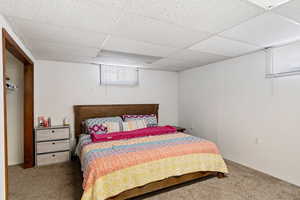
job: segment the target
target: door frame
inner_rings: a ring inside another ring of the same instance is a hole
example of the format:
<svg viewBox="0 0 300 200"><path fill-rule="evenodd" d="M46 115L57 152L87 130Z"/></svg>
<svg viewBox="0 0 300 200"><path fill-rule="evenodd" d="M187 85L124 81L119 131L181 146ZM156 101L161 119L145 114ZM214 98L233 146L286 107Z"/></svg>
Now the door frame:
<svg viewBox="0 0 300 200"><path fill-rule="evenodd" d="M6 199L8 199L8 163L7 140L7 106L6 102L7 88L5 87L6 83L6 58L7 60L6 49L11 53L19 60L24 64L24 126L24 161L23 168L30 168L34 166L34 145L33 141L34 133L34 63L30 58L20 47L10 35L3 27L2 29L2 44L3 50L2 54L3 58L3 85L4 107L4 133L5 167L5 185Z"/></svg>

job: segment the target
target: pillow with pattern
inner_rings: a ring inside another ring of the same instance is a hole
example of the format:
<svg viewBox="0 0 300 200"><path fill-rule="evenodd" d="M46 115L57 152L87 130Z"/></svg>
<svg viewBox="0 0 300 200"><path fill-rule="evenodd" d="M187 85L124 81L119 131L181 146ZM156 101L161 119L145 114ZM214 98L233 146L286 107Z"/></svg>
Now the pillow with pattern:
<svg viewBox="0 0 300 200"><path fill-rule="evenodd" d="M152 114L148 115L124 115L122 116L125 122L131 121L134 120L139 120L144 119L146 121L147 125L147 127L151 127L159 125L158 124L157 118L155 114Z"/></svg>
<svg viewBox="0 0 300 200"><path fill-rule="evenodd" d="M119 122L115 122L109 121L111 122L106 122L102 125L105 127L106 127L106 133L119 132L121 131L120 124Z"/></svg>
<svg viewBox="0 0 300 200"><path fill-rule="evenodd" d="M89 134L102 134L107 133L107 127L103 124L97 125L99 124L96 124L90 127L88 127L88 130Z"/></svg>
<svg viewBox="0 0 300 200"><path fill-rule="evenodd" d="M118 131L119 130L122 130L122 123L123 121L121 117L105 117L103 118L93 118L85 120L84 123L86 128L87 134L93 134L91 133L100 134L104 134L110 131L108 129L104 130L104 127L108 128L108 127L103 125L107 122L115 122L119 127Z"/></svg>
<svg viewBox="0 0 300 200"><path fill-rule="evenodd" d="M145 119L140 119L142 120L133 120L125 122L123 122L123 131L130 131L138 129L147 128L147 123Z"/></svg>

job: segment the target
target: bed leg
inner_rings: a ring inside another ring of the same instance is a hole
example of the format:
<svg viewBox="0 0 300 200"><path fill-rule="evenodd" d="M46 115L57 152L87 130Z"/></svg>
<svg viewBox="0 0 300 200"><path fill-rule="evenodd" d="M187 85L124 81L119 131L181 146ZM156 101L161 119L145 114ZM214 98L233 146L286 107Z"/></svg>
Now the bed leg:
<svg viewBox="0 0 300 200"><path fill-rule="evenodd" d="M220 178L225 178L227 176L223 173L219 172L217 172L217 177Z"/></svg>

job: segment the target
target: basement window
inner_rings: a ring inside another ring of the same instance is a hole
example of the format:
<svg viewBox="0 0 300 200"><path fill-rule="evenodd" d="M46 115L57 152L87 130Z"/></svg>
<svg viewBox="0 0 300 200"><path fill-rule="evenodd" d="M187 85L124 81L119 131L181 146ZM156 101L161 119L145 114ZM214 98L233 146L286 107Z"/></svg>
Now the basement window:
<svg viewBox="0 0 300 200"><path fill-rule="evenodd" d="M277 47L267 49L267 62L266 77L269 78L273 78L287 76L296 75L300 75L300 58L299 54L300 50L300 42L298 41L299 42L294 42L289 44Z"/></svg>
<svg viewBox="0 0 300 200"><path fill-rule="evenodd" d="M137 67L128 67L112 65L107 65L101 64L100 67L100 84L103 85L118 85L133 86L138 85L139 81L139 71Z"/></svg>

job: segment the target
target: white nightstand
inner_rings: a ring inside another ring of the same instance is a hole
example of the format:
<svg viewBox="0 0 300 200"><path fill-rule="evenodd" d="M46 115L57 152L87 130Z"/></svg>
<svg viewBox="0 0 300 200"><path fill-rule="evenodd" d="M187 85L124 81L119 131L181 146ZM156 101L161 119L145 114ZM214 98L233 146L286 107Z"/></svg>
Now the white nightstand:
<svg viewBox="0 0 300 200"><path fill-rule="evenodd" d="M70 135L70 127L68 126L54 126L50 127L39 127L35 129L35 162L36 166L40 166L58 163L69 161L71 156Z"/></svg>

